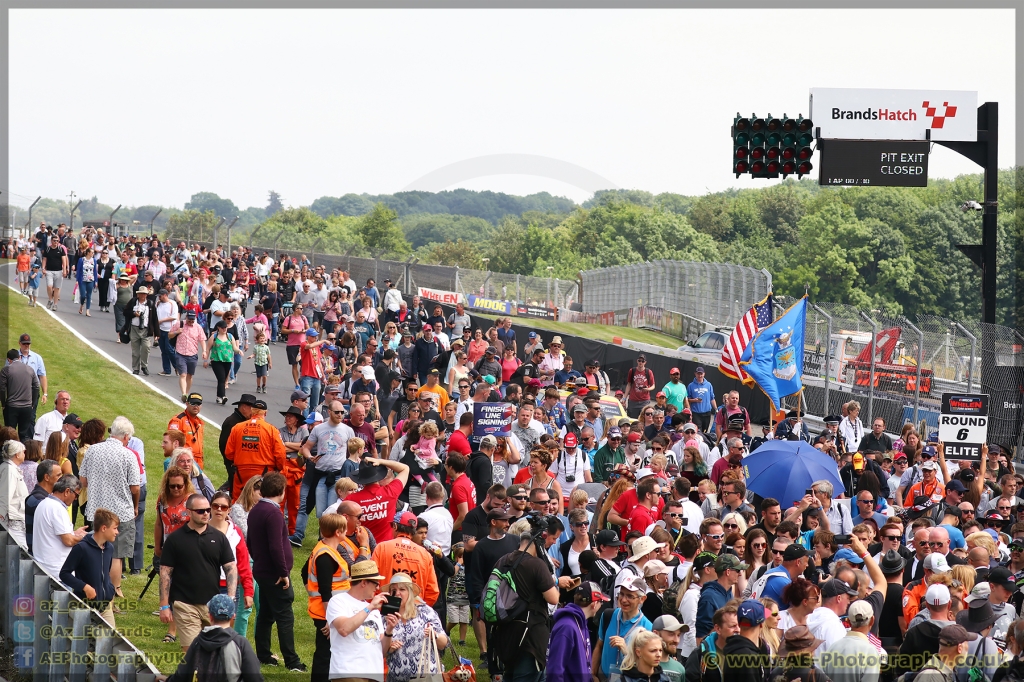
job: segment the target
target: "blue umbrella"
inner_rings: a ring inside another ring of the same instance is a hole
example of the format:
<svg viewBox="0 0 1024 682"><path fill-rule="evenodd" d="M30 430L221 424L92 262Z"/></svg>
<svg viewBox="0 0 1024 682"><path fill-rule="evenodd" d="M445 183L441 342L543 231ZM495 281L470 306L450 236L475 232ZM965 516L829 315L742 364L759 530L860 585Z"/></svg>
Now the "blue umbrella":
<svg viewBox="0 0 1024 682"><path fill-rule="evenodd" d="M829 455L802 441L774 440L763 444L743 460L743 467L747 488L762 497L778 499L784 509L800 500L815 481L826 480L832 483L836 496L844 491L837 464Z"/></svg>

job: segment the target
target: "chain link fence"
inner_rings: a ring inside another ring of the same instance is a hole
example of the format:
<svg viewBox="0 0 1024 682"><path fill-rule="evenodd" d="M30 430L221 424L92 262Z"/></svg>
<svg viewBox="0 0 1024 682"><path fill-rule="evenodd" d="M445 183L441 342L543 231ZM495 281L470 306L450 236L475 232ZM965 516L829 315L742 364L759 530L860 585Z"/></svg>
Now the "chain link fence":
<svg viewBox="0 0 1024 682"><path fill-rule="evenodd" d="M765 297L771 286L771 275L766 271L732 264L677 261L656 261L647 263L620 266L582 272L582 308L584 313L599 313L641 306L655 306L701 320L710 326L733 326L752 305Z"/></svg>

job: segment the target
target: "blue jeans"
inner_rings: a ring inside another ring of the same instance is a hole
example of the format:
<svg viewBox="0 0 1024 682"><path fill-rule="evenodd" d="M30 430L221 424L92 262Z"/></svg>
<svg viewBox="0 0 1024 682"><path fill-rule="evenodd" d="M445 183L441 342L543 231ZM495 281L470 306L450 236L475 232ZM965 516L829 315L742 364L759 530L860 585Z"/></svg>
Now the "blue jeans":
<svg viewBox="0 0 1024 682"><path fill-rule="evenodd" d="M307 464L300 488L299 509L296 518L295 532L290 538L301 543L304 538L309 514L309 497L311 490L315 500L315 508L318 519L327 507L338 500L334 488L339 472L323 472L316 470L314 466Z"/></svg>
<svg viewBox="0 0 1024 682"><path fill-rule="evenodd" d="M235 353L232 368L230 374L230 379L235 380L237 373L241 366L243 359L243 355L240 353Z"/></svg>
<svg viewBox="0 0 1024 682"><path fill-rule="evenodd" d="M303 416L307 416L319 406L322 386L321 380L317 378L306 376L300 377L300 385L303 391L310 395L309 399L308 406Z"/></svg>
<svg viewBox="0 0 1024 682"><path fill-rule="evenodd" d="M169 340L169 331L159 330L159 345L161 352L162 368L164 373L171 373L173 368L175 351Z"/></svg>
<svg viewBox="0 0 1024 682"><path fill-rule="evenodd" d="M80 285L79 291L81 304L85 306L87 310L91 310L91 303L92 295L95 284L94 282L87 282L83 281Z"/></svg>
<svg viewBox="0 0 1024 682"><path fill-rule="evenodd" d="M279 313L273 313L270 318L271 334L271 341L276 342L278 341L278 333L279 329L278 325L279 317Z"/></svg>

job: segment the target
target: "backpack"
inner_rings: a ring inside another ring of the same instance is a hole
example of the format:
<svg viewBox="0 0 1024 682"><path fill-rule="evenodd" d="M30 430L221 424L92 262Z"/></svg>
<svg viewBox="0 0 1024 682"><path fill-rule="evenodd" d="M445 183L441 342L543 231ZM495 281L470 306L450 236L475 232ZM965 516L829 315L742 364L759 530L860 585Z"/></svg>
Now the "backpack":
<svg viewBox="0 0 1024 682"><path fill-rule="evenodd" d="M194 674L192 679L197 681L210 680L241 680L241 651L237 642L233 641L228 645L209 651L201 647L196 647L196 656L194 662Z"/></svg>
<svg viewBox="0 0 1024 682"><path fill-rule="evenodd" d="M677 579L662 595L662 615L671 615L682 622L681 614L679 609L680 595L684 581Z"/></svg>
<svg viewBox="0 0 1024 682"><path fill-rule="evenodd" d="M744 594L745 597L750 599L757 600L762 596L766 587L767 583L771 577L782 574L770 574L768 570L754 581L748 584L748 587Z"/></svg>
<svg viewBox="0 0 1024 682"><path fill-rule="evenodd" d="M481 605L485 622L492 624L505 624L522 619L527 615L528 608L526 602L520 598L515 581L514 572L527 554L523 552L511 564L508 558L512 555L507 555L500 560L492 571L484 587Z"/></svg>

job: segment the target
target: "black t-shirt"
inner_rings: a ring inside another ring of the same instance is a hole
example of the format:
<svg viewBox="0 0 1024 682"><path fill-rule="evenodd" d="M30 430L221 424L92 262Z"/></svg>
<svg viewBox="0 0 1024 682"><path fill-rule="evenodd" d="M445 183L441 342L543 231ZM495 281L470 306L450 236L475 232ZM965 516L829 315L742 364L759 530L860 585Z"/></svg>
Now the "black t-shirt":
<svg viewBox="0 0 1024 682"><path fill-rule="evenodd" d="M550 618L548 614L548 605L542 594L555 586L554 578L546 562L529 554L524 555L517 551L508 558L511 563L522 557L522 560L513 572L517 593L527 604L529 613L526 623L517 621L509 624L500 624L495 627L498 657L505 664L514 663L517 658L523 655L532 656L541 666L545 666L548 643L550 636Z"/></svg>
<svg viewBox="0 0 1024 682"><path fill-rule="evenodd" d="M879 620L878 635L885 646L898 646L902 644L903 637L897 620L902 614L902 601L903 585L899 583L888 583L886 593Z"/></svg>
<svg viewBox="0 0 1024 682"><path fill-rule="evenodd" d="M509 382L524 387L529 379L539 377L539 369L537 365L532 362L526 362L519 366L510 377Z"/></svg>
<svg viewBox="0 0 1024 682"><path fill-rule="evenodd" d="M169 535L164 541L160 565L173 568L169 597L169 602L180 601L192 605L206 604L219 590L220 572L223 565L235 561L230 542L223 533L209 526L200 535L187 524Z"/></svg>
<svg viewBox="0 0 1024 682"><path fill-rule="evenodd" d="M487 578L500 558L518 549L520 539L516 536L506 535L497 540L488 537L480 537L472 554L473 559L467 570L467 591L471 604L478 604Z"/></svg>
<svg viewBox="0 0 1024 682"><path fill-rule="evenodd" d="M43 253L44 265L44 270L53 271L63 270L63 258L67 255L65 250L62 246L53 247L52 245L47 247Z"/></svg>
<svg viewBox="0 0 1024 682"><path fill-rule="evenodd" d="M278 293L282 300L282 301L287 303L292 301L296 290L295 282L293 280L288 282L280 281L278 285Z"/></svg>

